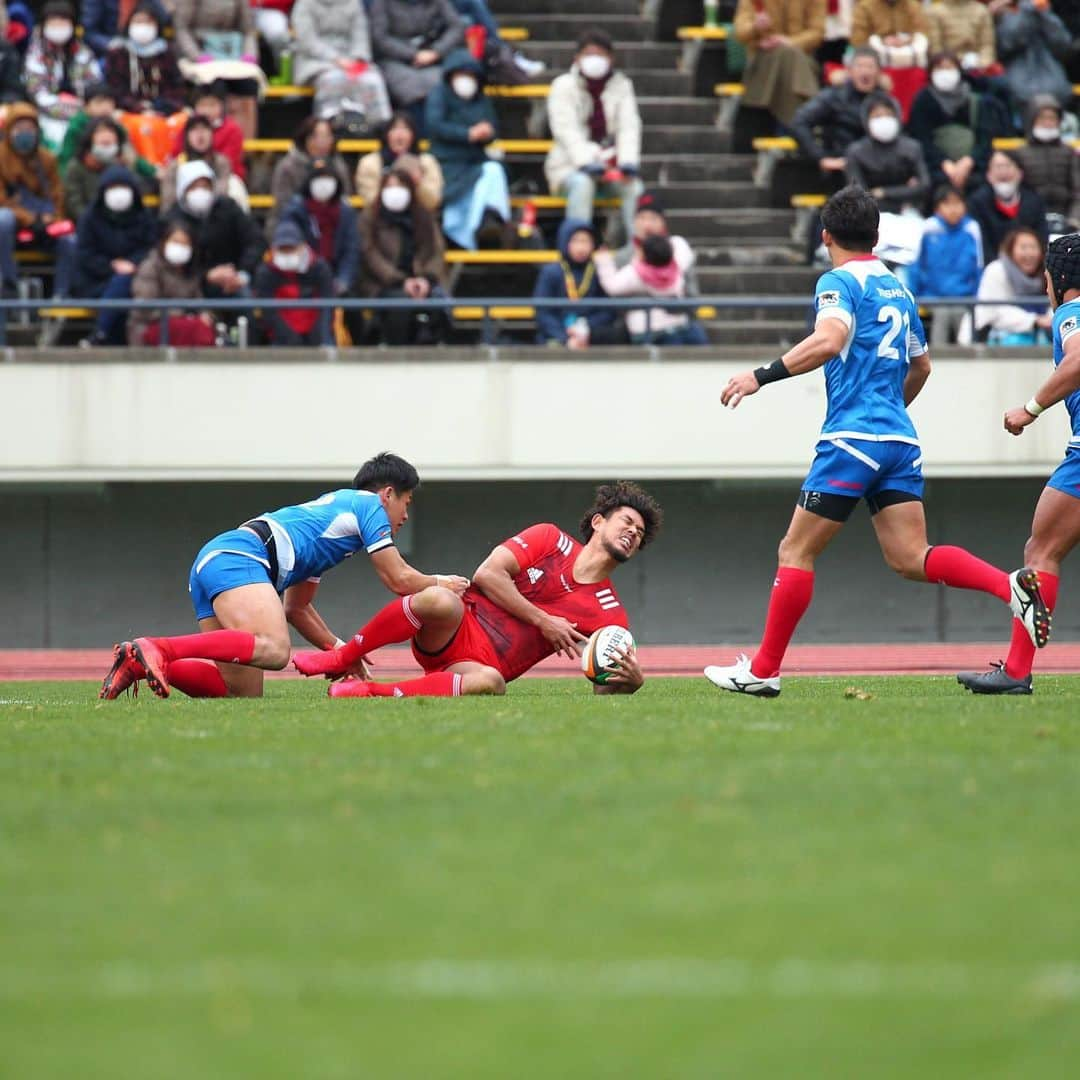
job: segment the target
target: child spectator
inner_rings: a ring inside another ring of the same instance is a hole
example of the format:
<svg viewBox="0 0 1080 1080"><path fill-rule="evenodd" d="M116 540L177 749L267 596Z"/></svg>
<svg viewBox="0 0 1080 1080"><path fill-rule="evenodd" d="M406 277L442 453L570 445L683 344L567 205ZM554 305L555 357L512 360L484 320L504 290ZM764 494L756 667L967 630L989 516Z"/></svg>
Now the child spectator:
<svg viewBox="0 0 1080 1080"><path fill-rule="evenodd" d="M975 295L978 288L983 260L981 235L977 224L967 213L966 203L961 192L948 185L942 185L935 192L933 200L933 214L925 223L918 259L908 269L908 286L916 296L951 297L969 298ZM965 345L971 341L971 321L969 308L937 306L931 312L931 345L945 345L953 340Z"/></svg>
<svg viewBox="0 0 1080 1080"><path fill-rule="evenodd" d="M194 235L188 226L174 218L167 223L158 244L138 267L132 283L132 298L139 300L193 300L202 298L201 275L194 258ZM172 347L212 347L215 343L214 317L211 312L183 313L182 306L170 310L168 316L168 340ZM161 312L150 309L135 309L129 315L127 331L129 346L158 346L161 342Z"/></svg>
<svg viewBox="0 0 1080 1080"><path fill-rule="evenodd" d="M411 308L379 311L376 318L383 340L387 345L430 344L443 339L447 319L443 313L422 307L422 301L430 297L445 297L446 267L442 237L434 215L416 200L411 174L397 163L384 178L378 198L365 207L360 223L362 259L358 292L364 297L411 298L418 303Z"/></svg>
<svg viewBox="0 0 1080 1080"><path fill-rule="evenodd" d="M361 157L358 163L355 180L357 193L368 203L378 198L383 176L403 155L415 160L417 171L413 178L417 200L428 209L434 211L438 209L443 199L444 179L438 160L433 154L419 150L416 124L407 112L399 111L392 115L383 133L380 148Z"/></svg>
<svg viewBox="0 0 1080 1080"><path fill-rule="evenodd" d="M288 203L303 187L317 161L331 169L339 179L342 193L347 195L349 191L349 172L344 160L337 151L337 141L330 121L313 116L305 117L294 137L294 144L275 166L271 177L271 193L274 205L268 220L268 235L272 236L276 224Z"/></svg>
<svg viewBox="0 0 1080 1080"><path fill-rule="evenodd" d="M635 206L631 236L627 243L615 253L615 265L620 270L640 256L641 247L645 239L650 235L671 236L670 230L660 193L655 190L647 190L640 195ZM695 263L686 273L686 295L691 296L700 295L696 274L696 256Z"/></svg>
<svg viewBox="0 0 1080 1080"><path fill-rule="evenodd" d="M127 164L122 160L123 128L108 116L95 119L83 135L83 141L76 156L69 163L63 177L65 209L72 220L77 221L82 214L96 199L102 178L107 170L119 164Z"/></svg>
<svg viewBox="0 0 1080 1080"><path fill-rule="evenodd" d="M657 299L686 297L686 277L694 262L694 255L688 243L680 236L650 235L642 242L640 255L622 269L616 269L612 253L602 250L594 256L601 285L609 297L644 296ZM649 311L633 310L626 315L627 329L634 344L699 346L708 344L704 329L684 311L671 312L662 307L653 307Z"/></svg>
<svg viewBox="0 0 1080 1080"><path fill-rule="evenodd" d="M227 114L225 84L219 82L196 87L192 95L193 115L205 118L211 125L213 150L227 159L232 173L242 181L246 179L246 167L243 148L244 134L237 122ZM179 153L183 150L184 132L178 132L173 153Z"/></svg>
<svg viewBox="0 0 1080 1080"><path fill-rule="evenodd" d="M441 79L441 64L444 58L464 43L464 23L449 0L374 0L370 6L371 32L375 58L381 68L391 99L396 106L408 108L419 107Z"/></svg>
<svg viewBox="0 0 1080 1080"><path fill-rule="evenodd" d="M105 170L95 199L78 220L75 295L83 298L130 299L133 276L137 266L154 245L157 229L155 218L143 205L134 174L121 165L114 165ZM124 344L127 310L115 309L98 311L93 333L86 343L91 346Z"/></svg>
<svg viewBox="0 0 1080 1080"><path fill-rule="evenodd" d="M201 161L206 163L213 175L215 193L223 196L229 194L232 171L228 158L213 149L213 125L205 116L193 115L188 121L184 130L180 153L165 169L160 180L160 205L162 214L169 213L177 201L178 170L187 162Z"/></svg>
<svg viewBox="0 0 1080 1080"><path fill-rule="evenodd" d="M986 266L978 289L978 300L1016 301L1012 304L980 305L975 308L975 327L977 337L991 345L1013 346L1047 344L1052 323L1052 313L1047 306L1043 240L1035 230L1022 226L1008 232L1002 242L998 258Z"/></svg>
<svg viewBox="0 0 1080 1080"><path fill-rule="evenodd" d="M298 83L315 86L313 112L320 117L348 119L351 134L376 131L385 123L391 112L388 94L382 75L372 60L372 50L367 18L362 0L296 0L292 18L295 37L294 78Z"/></svg>
<svg viewBox="0 0 1080 1080"><path fill-rule="evenodd" d="M545 161L545 172L551 193L567 197L566 217L592 221L595 201L596 194L620 196L625 236L630 235L635 204L642 189L639 173L641 157L641 120L632 82L624 73L614 68L614 46L609 36L601 30L588 30L580 36L571 70L553 80L548 101L548 117L554 143Z"/></svg>
<svg viewBox="0 0 1080 1080"><path fill-rule="evenodd" d="M114 93L106 83L100 82L88 87L84 107L71 118L57 157L58 165L62 174L66 169L69 161L77 155L87 131L93 122L100 118L116 119L117 101Z"/></svg>
<svg viewBox="0 0 1080 1080"><path fill-rule="evenodd" d="M0 269L4 292L10 296L15 292L18 275L14 258L15 244L24 233L37 250L51 251L55 257L53 296L57 299L69 296L75 247L74 226L65 213L62 188L55 157L43 148L37 110L29 103L15 103L9 107L0 148Z"/></svg>
<svg viewBox="0 0 1080 1080"><path fill-rule="evenodd" d="M614 344L618 341L616 313L611 310L593 309L575 312L573 304L578 300L602 298L606 295L600 284L593 256L597 245L596 235L591 222L567 218L560 224L557 236L560 259L557 264L548 263L541 268L534 290L534 298L566 299L569 305L564 308L536 308L537 342L541 344L564 345L572 349L585 349L591 345Z"/></svg>
<svg viewBox="0 0 1080 1080"><path fill-rule="evenodd" d="M81 109L89 87L101 80L100 67L91 49L75 36L75 9L65 0L49 0L42 10L41 23L32 33L24 65L24 78L28 97L37 106L42 138L47 148L58 149L62 144L69 121Z"/></svg>
<svg viewBox="0 0 1080 1080"><path fill-rule="evenodd" d="M1050 232L1064 233L1074 229L1080 222L1080 158L1071 146L1062 141L1062 108L1055 98L1049 95L1036 95L1029 103L1026 144L1016 151L1027 184L1039 194L1044 202L1048 216L1054 216Z"/></svg>
<svg viewBox="0 0 1080 1080"><path fill-rule="evenodd" d="M1044 247L1048 239L1045 205L1039 195L1025 183L1023 170L1016 155L1008 151L996 150L991 156L986 175L986 181L969 199L969 211L980 227L985 255L1000 249L1007 233L1019 226L1025 226L1034 232Z"/></svg>
<svg viewBox="0 0 1080 1080"><path fill-rule="evenodd" d="M254 282L255 297L269 300L328 299L333 295L331 272L325 261L305 242L301 229L291 221L283 220L275 231L271 248L256 271ZM329 309L301 308L282 309L274 305L262 307L261 327L264 338L272 346L323 346L332 344L331 330L332 313Z"/></svg>
<svg viewBox="0 0 1080 1080"><path fill-rule="evenodd" d="M859 185L871 193L883 213L900 213L908 209L920 212L930 187L928 174L920 145L917 141L901 134L900 105L884 93L867 98L864 108L866 135L851 145L846 156L848 181Z"/></svg>
<svg viewBox="0 0 1080 1080"><path fill-rule="evenodd" d="M130 113L151 114L166 117L183 108L185 103L184 84L175 55L169 43L161 34L161 13L155 0L138 0L124 28L124 36L113 40L105 55L105 78L120 108Z"/></svg>
<svg viewBox="0 0 1080 1080"><path fill-rule="evenodd" d="M431 138L432 153L440 163L444 180L443 230L448 238L461 248L500 247L504 226L510 217L509 191L504 165L487 157L486 148L497 136L497 120L493 104L483 93L483 67L465 50L457 50L447 57L444 66L444 81L432 90L426 103L426 126Z"/></svg>
<svg viewBox="0 0 1080 1080"><path fill-rule="evenodd" d="M1039 94L1050 94L1062 105L1067 105L1072 96L1072 85L1065 72L1062 61L1068 53L1071 42L1070 33L1060 18L1050 10L1047 0L1035 3L1030 0L1006 0L1006 4L995 11L997 55L1005 68L1005 80L1016 102L1026 103Z"/></svg>
<svg viewBox="0 0 1080 1080"><path fill-rule="evenodd" d="M357 214L345 195L340 176L328 163L316 162L311 173L298 192L286 205L281 216L281 221L293 223L302 231L305 241L329 265L333 279L334 294L340 296L348 294L355 284L359 265L359 231Z"/></svg>

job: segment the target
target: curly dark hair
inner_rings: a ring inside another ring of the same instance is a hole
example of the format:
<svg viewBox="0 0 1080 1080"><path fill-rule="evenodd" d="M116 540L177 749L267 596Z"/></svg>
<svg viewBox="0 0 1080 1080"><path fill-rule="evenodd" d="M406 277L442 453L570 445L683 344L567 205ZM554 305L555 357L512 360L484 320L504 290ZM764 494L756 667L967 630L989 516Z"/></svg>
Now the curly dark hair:
<svg viewBox="0 0 1080 1080"><path fill-rule="evenodd" d="M580 532L584 541L588 543L594 532L591 519L598 513L606 519L622 506L636 510L644 520L644 534L640 546L643 550L655 537L663 524L663 512L656 500L637 484L629 481L619 481L614 483L602 485L596 490L592 507L586 511L580 524Z"/></svg>

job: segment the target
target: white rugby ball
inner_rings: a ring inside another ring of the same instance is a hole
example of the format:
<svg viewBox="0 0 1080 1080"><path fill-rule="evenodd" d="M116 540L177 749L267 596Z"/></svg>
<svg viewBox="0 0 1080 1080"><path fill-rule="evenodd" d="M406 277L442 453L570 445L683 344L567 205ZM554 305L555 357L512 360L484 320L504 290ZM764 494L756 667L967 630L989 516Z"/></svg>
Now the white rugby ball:
<svg viewBox="0 0 1080 1080"><path fill-rule="evenodd" d="M582 669L586 678L596 684L603 685L614 672L610 665L620 652L632 652L635 648L634 638L628 629L615 625L609 625L594 632L587 641L582 656Z"/></svg>

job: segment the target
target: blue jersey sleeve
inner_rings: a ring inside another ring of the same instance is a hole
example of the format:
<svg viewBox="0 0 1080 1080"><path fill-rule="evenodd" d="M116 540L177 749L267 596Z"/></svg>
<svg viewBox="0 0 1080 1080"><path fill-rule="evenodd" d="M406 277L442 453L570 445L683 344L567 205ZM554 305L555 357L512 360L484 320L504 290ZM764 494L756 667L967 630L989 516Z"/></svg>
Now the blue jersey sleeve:
<svg viewBox="0 0 1080 1080"><path fill-rule="evenodd" d="M368 555L394 545L392 526L385 510L378 498L372 498L358 493L354 501L356 519L359 526L361 539Z"/></svg>
<svg viewBox="0 0 1080 1080"><path fill-rule="evenodd" d="M908 335L908 357L917 357L925 355L928 349L925 331L919 313L918 306L910 290L906 290L910 304L910 327Z"/></svg>
<svg viewBox="0 0 1080 1080"><path fill-rule="evenodd" d="M1066 311L1059 307L1055 314L1053 322L1054 330L1054 343L1055 358L1058 363L1063 357L1065 343L1080 331L1080 317L1072 310Z"/></svg>
<svg viewBox="0 0 1080 1080"><path fill-rule="evenodd" d="M837 318L849 328L853 325L857 297L853 296L852 281L849 275L828 270L818 281L815 296L815 324L826 318Z"/></svg>

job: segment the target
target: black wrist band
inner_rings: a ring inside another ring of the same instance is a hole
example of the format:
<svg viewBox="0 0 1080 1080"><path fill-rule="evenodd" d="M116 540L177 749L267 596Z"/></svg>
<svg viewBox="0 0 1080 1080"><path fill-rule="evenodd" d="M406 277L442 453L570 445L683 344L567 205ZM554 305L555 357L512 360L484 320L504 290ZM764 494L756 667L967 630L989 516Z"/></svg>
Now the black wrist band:
<svg viewBox="0 0 1080 1080"><path fill-rule="evenodd" d="M755 369L754 375L760 387L778 381L791 377L791 373L784 364L782 359L777 359L772 364Z"/></svg>

